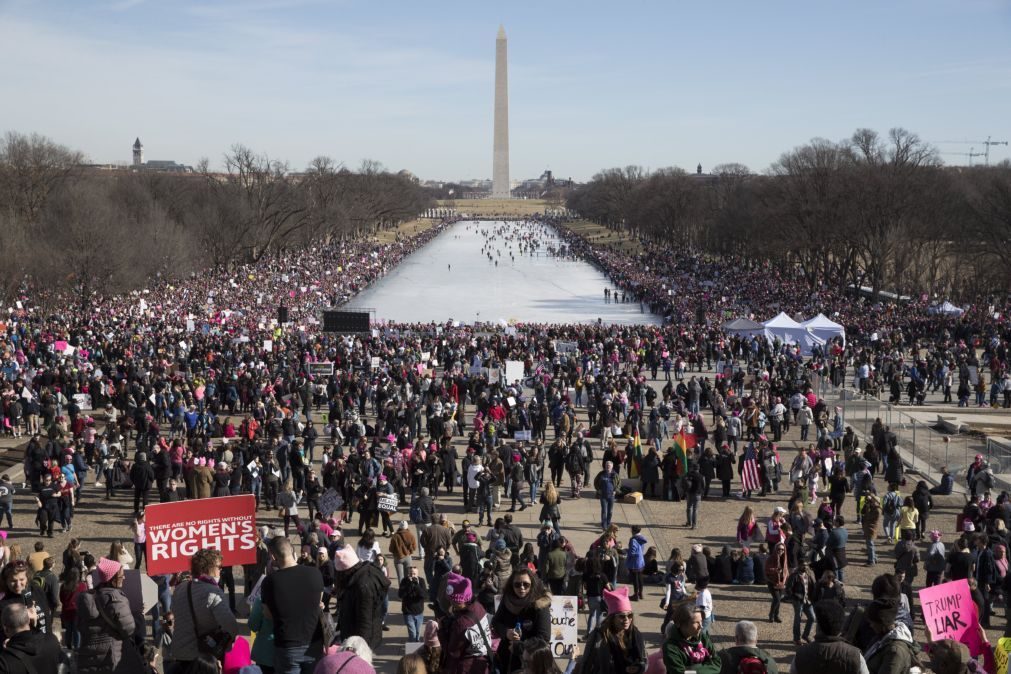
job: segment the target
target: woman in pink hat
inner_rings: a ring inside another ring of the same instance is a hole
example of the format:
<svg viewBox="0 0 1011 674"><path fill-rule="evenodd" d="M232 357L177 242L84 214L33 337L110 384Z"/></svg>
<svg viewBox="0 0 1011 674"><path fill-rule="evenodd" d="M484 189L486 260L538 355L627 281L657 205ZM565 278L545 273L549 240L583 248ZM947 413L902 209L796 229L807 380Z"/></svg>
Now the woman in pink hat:
<svg viewBox="0 0 1011 674"><path fill-rule="evenodd" d="M445 591L450 603L449 614L440 620L437 637L442 649L442 660L441 671L465 674L488 674L491 670L490 664L494 654L491 647L492 635L491 625L483 606L474 600L470 579L451 572L446 576ZM426 643L428 638L426 629Z"/></svg>
<svg viewBox="0 0 1011 674"><path fill-rule="evenodd" d="M647 664L647 654L643 636L634 623L634 615L628 593L628 587L620 587L613 591L605 589L602 595L607 608L607 616L598 627L588 635L584 653L580 661L582 674L600 674L618 672L640 673L645 672Z"/></svg>
<svg viewBox="0 0 1011 674"><path fill-rule="evenodd" d="M77 629L80 635L80 647L78 651L78 671L85 674L113 671L124 657L124 649L133 649L130 655L136 655L135 646L123 643L132 639L135 628L135 623L128 600L122 590L124 579L124 567L119 561L103 557L98 562L92 577L95 591L79 594L77 601Z"/></svg>

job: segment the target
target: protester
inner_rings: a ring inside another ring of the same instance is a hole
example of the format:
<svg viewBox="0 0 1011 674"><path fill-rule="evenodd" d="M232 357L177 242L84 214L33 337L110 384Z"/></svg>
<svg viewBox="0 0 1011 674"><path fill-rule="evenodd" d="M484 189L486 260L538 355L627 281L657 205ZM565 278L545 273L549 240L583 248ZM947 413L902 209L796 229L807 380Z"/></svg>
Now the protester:
<svg viewBox="0 0 1011 674"><path fill-rule="evenodd" d="M522 667L520 642L530 638L551 639L550 597L537 576L529 570L521 568L515 571L502 589L502 600L491 622L494 633L500 640L496 655L499 666L503 671L514 671Z"/></svg>
<svg viewBox="0 0 1011 674"><path fill-rule="evenodd" d="M80 594L77 599L76 614L77 624L75 629L80 634L81 644L78 650L78 671L85 674L113 671L132 654L134 664L139 659L133 639L136 624L128 601L122 590L124 579L124 568L118 561L102 557L98 563L94 576L94 590Z"/></svg>
<svg viewBox="0 0 1011 674"><path fill-rule="evenodd" d="M240 631L240 626L225 602L223 593L218 584L221 572L222 555L216 549L201 549L191 558L190 567L191 579L177 585L172 595L172 604L175 621L171 650L176 672L182 673L201 655L205 636L214 635L220 641L231 641Z"/></svg>
<svg viewBox="0 0 1011 674"><path fill-rule="evenodd" d="M689 671L694 671L698 674L719 674L722 668L721 656L715 649L709 635L702 631L702 615L695 606L688 604L680 604L674 612L672 624L668 627L663 647L663 661L667 674L684 674Z"/></svg>
<svg viewBox="0 0 1011 674"><path fill-rule="evenodd" d="M721 664L720 674L737 674L741 672L759 671L762 667L767 674L778 674L778 668L775 660L767 653L758 646L758 634L756 625L749 621L739 621L735 626L735 646L720 652Z"/></svg>
<svg viewBox="0 0 1011 674"><path fill-rule="evenodd" d="M583 655L579 661L580 671L584 674L606 674L612 672L645 672L647 653L643 636L635 624L633 610L630 602L627 588L621 587L613 591L604 590L604 600L607 606L607 615L598 627L589 633Z"/></svg>

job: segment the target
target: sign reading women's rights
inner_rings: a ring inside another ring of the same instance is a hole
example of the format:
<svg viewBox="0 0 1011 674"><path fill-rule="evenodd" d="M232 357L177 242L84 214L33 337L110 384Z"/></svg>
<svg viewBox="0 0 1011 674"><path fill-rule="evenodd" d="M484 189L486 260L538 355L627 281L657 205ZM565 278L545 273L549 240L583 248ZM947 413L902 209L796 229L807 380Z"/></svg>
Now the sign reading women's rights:
<svg viewBox="0 0 1011 674"><path fill-rule="evenodd" d="M190 569L190 559L199 549L214 548L222 552L222 566L255 564L257 539L255 516L256 503L253 494L150 505L145 511L146 531L147 573L151 575L168 574Z"/></svg>
<svg viewBox="0 0 1011 674"><path fill-rule="evenodd" d="M966 580L962 579L918 590L925 623L932 640L951 639L965 644L973 657L981 655L986 647L981 639L976 605L972 600L970 589Z"/></svg>

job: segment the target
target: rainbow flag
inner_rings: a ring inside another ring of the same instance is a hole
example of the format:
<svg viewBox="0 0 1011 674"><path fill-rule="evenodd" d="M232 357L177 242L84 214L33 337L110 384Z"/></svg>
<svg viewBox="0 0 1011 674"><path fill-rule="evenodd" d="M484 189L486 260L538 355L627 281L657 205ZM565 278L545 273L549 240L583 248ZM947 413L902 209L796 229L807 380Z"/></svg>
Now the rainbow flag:
<svg viewBox="0 0 1011 674"><path fill-rule="evenodd" d="M680 464L679 475L687 474L687 463L689 455L689 451L694 449L697 444L696 436L691 433L686 433L682 429L674 436L675 450L675 454Z"/></svg>

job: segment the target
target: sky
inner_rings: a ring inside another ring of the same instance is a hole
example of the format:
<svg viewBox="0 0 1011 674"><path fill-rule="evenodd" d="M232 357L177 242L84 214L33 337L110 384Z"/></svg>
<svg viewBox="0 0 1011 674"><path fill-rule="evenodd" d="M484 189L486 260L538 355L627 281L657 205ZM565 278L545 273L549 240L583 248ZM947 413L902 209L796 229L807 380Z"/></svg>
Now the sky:
<svg viewBox="0 0 1011 674"><path fill-rule="evenodd" d="M669 1L434 2L331 0L0 0L0 131L38 132L80 151L93 162L127 162L136 136L145 144L145 158L196 164L202 157L220 169L225 151L238 142L302 171L312 158L323 154L352 168L368 158L432 181L491 177L495 37L501 23L508 34L511 177L529 179L550 168L557 177L586 180L601 169L635 164L651 169L739 162L761 173L783 153L816 137L841 141L863 126L883 132L902 126L937 144L948 164L968 164L970 148L982 153L981 139L1011 140L1011 0ZM990 161L1011 157L1008 147L993 147Z"/></svg>

